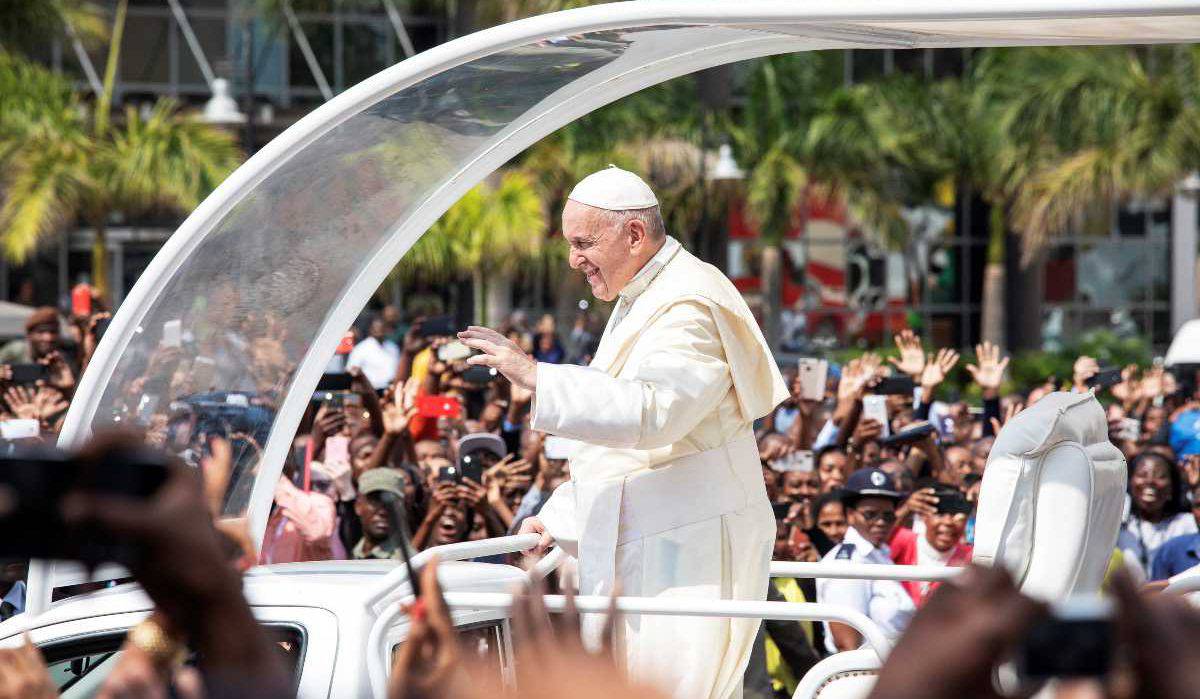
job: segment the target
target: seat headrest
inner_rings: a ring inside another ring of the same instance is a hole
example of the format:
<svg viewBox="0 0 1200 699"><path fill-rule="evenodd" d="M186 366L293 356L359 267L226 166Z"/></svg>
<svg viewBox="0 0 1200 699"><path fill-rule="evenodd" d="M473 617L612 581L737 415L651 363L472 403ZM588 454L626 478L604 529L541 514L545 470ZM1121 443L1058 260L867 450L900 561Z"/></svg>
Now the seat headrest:
<svg viewBox="0 0 1200 699"><path fill-rule="evenodd" d="M1021 412L1006 424L997 437L989 458L987 471L991 472L992 462L1009 454L1024 455L1035 454L1061 442L1073 442L1083 445L1105 443L1109 441L1107 422L1103 408L1092 393L1055 392L1047 395Z"/></svg>
<svg viewBox="0 0 1200 699"><path fill-rule="evenodd" d="M973 559L986 565L1003 564L1022 583L1036 543L1047 539L1035 539L1035 509L1039 495L1039 479L1048 462L1074 465L1067 469L1076 476L1071 485L1086 496L1054 512L1059 522L1083 522L1083 526L1097 525L1105 535L1075 546L1080 550L1061 551L1063 575L1076 575L1083 561L1100 556L1106 561L1112 542L1104 543L1109 527L1115 531L1108 501L1123 494L1124 458L1110 442L1104 410L1092 393L1055 392L1042 398L1008 422L997 437L988 459L982 482L976 518ZM1108 545L1108 552L1090 550ZM1105 501L1100 508L1094 505L1097 498ZM1042 526L1052 528L1056 525L1050 521ZM1091 522L1098 517L1104 522Z"/></svg>

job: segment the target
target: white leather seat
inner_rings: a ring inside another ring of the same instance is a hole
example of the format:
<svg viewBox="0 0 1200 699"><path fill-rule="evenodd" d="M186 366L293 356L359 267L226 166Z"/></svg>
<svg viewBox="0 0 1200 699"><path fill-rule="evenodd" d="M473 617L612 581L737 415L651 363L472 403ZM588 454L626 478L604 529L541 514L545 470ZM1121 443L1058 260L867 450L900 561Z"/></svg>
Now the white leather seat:
<svg viewBox="0 0 1200 699"><path fill-rule="evenodd" d="M1117 538L1127 481L1125 457L1109 440L1104 410L1093 395L1059 392L1048 395L1015 417L998 435L985 468L975 526L974 561L989 565L1003 565L1012 573L1023 592L1047 601L1058 600L1072 594L1099 592Z"/></svg>
<svg viewBox="0 0 1200 699"><path fill-rule="evenodd" d="M1005 425L994 443L983 478L975 525L974 561L989 565L1004 565L1013 575L1023 592L1047 601L1099 590L1117 539L1126 485L1126 462L1120 451L1109 442L1106 416L1095 395L1059 392L1044 397ZM863 699L871 690L880 662L872 649L859 649L833 655L814 666L799 683L793 699Z"/></svg>

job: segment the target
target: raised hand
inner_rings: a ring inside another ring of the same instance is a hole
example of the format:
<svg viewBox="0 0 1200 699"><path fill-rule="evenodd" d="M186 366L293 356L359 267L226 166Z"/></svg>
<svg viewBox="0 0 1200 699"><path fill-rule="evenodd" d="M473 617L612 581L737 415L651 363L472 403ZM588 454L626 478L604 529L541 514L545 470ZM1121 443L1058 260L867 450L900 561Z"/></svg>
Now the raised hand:
<svg viewBox="0 0 1200 699"><path fill-rule="evenodd" d="M466 330L458 333L458 338L466 345L481 352L468 358L467 364L487 366L496 369L514 385L532 392L536 388L537 362L511 340L491 329L478 326L471 326Z"/></svg>
<svg viewBox="0 0 1200 699"><path fill-rule="evenodd" d="M4 398L10 409L17 419L33 419L40 420L39 407L35 402L35 393L28 386L11 386L4 391Z"/></svg>
<svg viewBox="0 0 1200 699"><path fill-rule="evenodd" d="M76 379L70 366L60 352L54 351L37 360L39 364L47 367L48 372L47 385L56 389L66 395L70 395L74 392L76 385Z"/></svg>
<svg viewBox="0 0 1200 699"><path fill-rule="evenodd" d="M418 600L405 604L403 608L410 620L409 636L395 654L387 695L388 699L427 699L478 696L470 687L455 629L441 592L437 576L438 563L435 557L420 571L421 595Z"/></svg>
<svg viewBox="0 0 1200 699"><path fill-rule="evenodd" d="M982 389L983 397L987 399L998 397L1005 370L1009 362L1009 356L1001 357L999 346L986 341L976 347L976 356L978 364L969 364L965 367L976 383Z"/></svg>
<svg viewBox="0 0 1200 699"><path fill-rule="evenodd" d="M59 696L56 686L51 676L40 651L26 636L23 645L9 649L0 649L0 699L51 699Z"/></svg>
<svg viewBox="0 0 1200 699"><path fill-rule="evenodd" d="M1165 369L1160 366L1156 366L1147 371L1141 384L1139 394L1141 399L1152 400L1166 394L1167 382Z"/></svg>
<svg viewBox="0 0 1200 699"><path fill-rule="evenodd" d="M386 434L399 435L406 432L411 420L417 413L417 408L411 404L407 395L408 383L413 383L410 378L403 391L394 392L391 400L382 406L382 415L384 430ZM405 407L405 403L410 403L407 407Z"/></svg>
<svg viewBox="0 0 1200 699"><path fill-rule="evenodd" d="M947 348L941 348L935 356L930 354L920 377L919 382L925 396L924 400L928 401L932 396L934 389L944 381L947 375L959 361L960 356L957 351Z"/></svg>
<svg viewBox="0 0 1200 699"><path fill-rule="evenodd" d="M1137 379L1138 367L1134 364L1130 364L1123 368L1121 372L1121 381L1113 386L1110 390L1114 398L1126 404L1136 398L1139 388L1139 383Z"/></svg>
<svg viewBox="0 0 1200 699"><path fill-rule="evenodd" d="M1078 357L1073 366L1073 375L1072 380L1074 389L1078 392L1084 392L1088 390L1086 381L1099 373L1099 364L1095 359L1085 355Z"/></svg>
<svg viewBox="0 0 1200 699"><path fill-rule="evenodd" d="M878 356L871 353L867 353L847 363L843 370L838 386L838 400L861 400L866 389L878 379L878 375L882 362Z"/></svg>
<svg viewBox="0 0 1200 699"><path fill-rule="evenodd" d="M51 388L39 388L33 399L33 404L37 414L37 419L47 423L50 419L67 410L69 403L59 391Z"/></svg>
<svg viewBox="0 0 1200 699"><path fill-rule="evenodd" d="M926 366L926 357L920 340L911 329L905 329L893 338L900 353L899 359L889 357L888 361L894 365L898 370L912 377L915 381L919 381Z"/></svg>

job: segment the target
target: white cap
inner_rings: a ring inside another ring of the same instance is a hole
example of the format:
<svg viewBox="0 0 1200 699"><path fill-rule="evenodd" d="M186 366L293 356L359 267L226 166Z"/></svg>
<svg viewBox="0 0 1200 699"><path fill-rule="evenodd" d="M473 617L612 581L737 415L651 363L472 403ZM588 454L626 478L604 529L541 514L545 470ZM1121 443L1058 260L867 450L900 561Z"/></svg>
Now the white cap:
<svg viewBox="0 0 1200 699"><path fill-rule="evenodd" d="M587 205L607 210L630 210L651 208L659 205L659 201L650 187L634 173L610 165L609 167L588 176L579 182L570 193L568 199Z"/></svg>

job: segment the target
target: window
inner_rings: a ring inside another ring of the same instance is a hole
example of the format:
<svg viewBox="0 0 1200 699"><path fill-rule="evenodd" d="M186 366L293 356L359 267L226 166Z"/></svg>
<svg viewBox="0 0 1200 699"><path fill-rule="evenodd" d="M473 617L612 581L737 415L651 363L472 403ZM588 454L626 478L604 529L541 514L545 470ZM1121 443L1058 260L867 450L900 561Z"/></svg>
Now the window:
<svg viewBox="0 0 1200 699"><path fill-rule="evenodd" d="M40 648L48 665L51 676L63 699L83 699L95 696L106 678L116 665L120 656L120 648L125 639L125 632L100 634L58 642L47 643ZM304 650L304 632L299 626L273 625L264 626L294 682L298 683L303 664ZM190 657L189 664L195 659Z"/></svg>
<svg viewBox="0 0 1200 699"><path fill-rule="evenodd" d="M466 662L474 667L481 667L498 679L503 678L504 657L503 632L503 621L497 620L459 626L456 628L460 647L464 652L473 656ZM401 641L391 648L393 661L403 644Z"/></svg>

